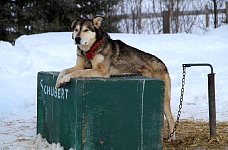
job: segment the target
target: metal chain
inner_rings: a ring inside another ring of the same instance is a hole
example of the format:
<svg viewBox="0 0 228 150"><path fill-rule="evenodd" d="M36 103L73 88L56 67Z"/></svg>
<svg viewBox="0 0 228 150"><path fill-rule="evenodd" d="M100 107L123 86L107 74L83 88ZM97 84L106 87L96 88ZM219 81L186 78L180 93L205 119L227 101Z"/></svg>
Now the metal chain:
<svg viewBox="0 0 228 150"><path fill-rule="evenodd" d="M177 116L177 119L174 126L172 133L170 133L170 134L167 138L167 140L173 137L179 123L180 119L181 111L183 102L184 90L185 80L186 72L186 68L187 67L183 66L182 81L181 92L180 99L179 108Z"/></svg>

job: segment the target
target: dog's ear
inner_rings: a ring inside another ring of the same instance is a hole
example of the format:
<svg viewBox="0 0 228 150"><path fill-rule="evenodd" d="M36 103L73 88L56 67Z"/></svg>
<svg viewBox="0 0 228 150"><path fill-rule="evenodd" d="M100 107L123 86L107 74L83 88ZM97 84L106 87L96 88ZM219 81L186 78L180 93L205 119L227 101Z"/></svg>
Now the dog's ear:
<svg viewBox="0 0 228 150"><path fill-rule="evenodd" d="M94 17L92 21L93 21L93 25L98 29L100 28L101 24L104 19L104 18L100 16L95 16L97 17Z"/></svg>
<svg viewBox="0 0 228 150"><path fill-rule="evenodd" d="M77 23L80 19L76 19L71 23L71 27L72 31L73 31Z"/></svg>

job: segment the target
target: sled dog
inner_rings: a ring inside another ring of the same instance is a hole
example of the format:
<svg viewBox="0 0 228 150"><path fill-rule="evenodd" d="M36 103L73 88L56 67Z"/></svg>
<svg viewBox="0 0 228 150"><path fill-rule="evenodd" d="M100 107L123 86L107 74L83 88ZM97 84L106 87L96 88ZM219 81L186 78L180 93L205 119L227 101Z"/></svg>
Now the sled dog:
<svg viewBox="0 0 228 150"><path fill-rule="evenodd" d="M171 111L170 105L171 83L169 74L166 66L160 59L155 56L130 46L126 44L120 40L112 40L108 34L101 28L103 17L98 16L91 19L77 19L73 21L71 25L72 32L72 37L74 42L77 46L77 54L76 65L71 68L65 69L61 71L57 79L56 84L56 88L58 88L70 81L71 78L90 77L109 77L113 75L126 74L139 74L146 77L151 77L160 79L164 81L164 113L168 122L169 130L169 134L173 131L174 125L174 120ZM175 140L175 135L170 139L168 140Z"/></svg>

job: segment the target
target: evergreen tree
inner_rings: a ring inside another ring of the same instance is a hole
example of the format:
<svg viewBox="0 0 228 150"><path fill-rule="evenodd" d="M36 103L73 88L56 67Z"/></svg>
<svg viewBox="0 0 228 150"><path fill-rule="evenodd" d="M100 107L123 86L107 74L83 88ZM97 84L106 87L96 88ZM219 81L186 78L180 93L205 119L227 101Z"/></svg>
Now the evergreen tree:
<svg viewBox="0 0 228 150"><path fill-rule="evenodd" d="M13 11L15 7L15 5L13 1L5 0L1 0L0 3L0 40L11 41L12 41L17 37L15 36L11 36L16 33L17 27L15 15L15 12Z"/></svg>
<svg viewBox="0 0 228 150"><path fill-rule="evenodd" d="M50 0L0 0L0 40L4 40L12 42L21 35L26 34L30 34L46 32L65 31L70 31L70 25L72 21L76 18L81 17L91 17L97 15L103 15L107 18L104 22L104 27L110 32L118 32L117 24L118 20L113 20L114 12L114 7L120 0L109 0L111 1L103 0Z"/></svg>

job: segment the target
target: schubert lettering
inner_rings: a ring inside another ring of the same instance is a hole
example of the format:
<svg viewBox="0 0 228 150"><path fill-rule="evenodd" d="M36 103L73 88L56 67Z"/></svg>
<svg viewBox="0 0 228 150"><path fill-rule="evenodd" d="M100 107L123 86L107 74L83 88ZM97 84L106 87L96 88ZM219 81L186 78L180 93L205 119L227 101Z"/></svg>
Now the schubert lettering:
<svg viewBox="0 0 228 150"><path fill-rule="evenodd" d="M48 95L59 99L63 99L63 100L68 98L68 94L69 90L64 88L58 88L58 89L53 86L48 86L50 85L43 84L43 79L40 80L40 85L42 89L42 92L46 95Z"/></svg>

